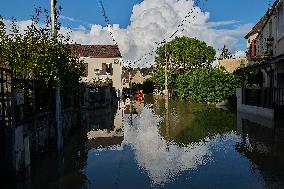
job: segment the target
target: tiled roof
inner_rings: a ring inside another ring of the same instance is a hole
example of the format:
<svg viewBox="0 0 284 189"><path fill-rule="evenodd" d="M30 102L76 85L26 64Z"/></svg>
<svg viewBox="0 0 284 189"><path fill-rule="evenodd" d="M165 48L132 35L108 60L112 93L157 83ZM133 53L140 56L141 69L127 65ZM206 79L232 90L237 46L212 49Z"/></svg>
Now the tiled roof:
<svg viewBox="0 0 284 189"><path fill-rule="evenodd" d="M277 6L280 1L281 0L276 0L272 6L259 21L251 30L245 37L246 39L250 36L254 34L259 33L265 26L269 19L273 13Z"/></svg>
<svg viewBox="0 0 284 189"><path fill-rule="evenodd" d="M265 14L260 20L251 30L245 37L245 38L249 38L248 37L261 31L261 30L265 25L269 18L268 14Z"/></svg>
<svg viewBox="0 0 284 189"><path fill-rule="evenodd" d="M82 57L86 57L103 58L108 58L121 57L121 54L117 45L88 45L72 44L70 46L73 52L77 54L78 56Z"/></svg>

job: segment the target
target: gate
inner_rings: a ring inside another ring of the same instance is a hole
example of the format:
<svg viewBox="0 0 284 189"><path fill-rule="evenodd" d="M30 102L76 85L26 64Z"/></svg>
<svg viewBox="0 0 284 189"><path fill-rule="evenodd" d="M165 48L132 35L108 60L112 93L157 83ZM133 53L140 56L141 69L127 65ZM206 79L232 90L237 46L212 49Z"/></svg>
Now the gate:
<svg viewBox="0 0 284 189"><path fill-rule="evenodd" d="M10 69L4 67L0 67L0 121L0 168L7 168L12 166L11 163L12 155L12 151L11 146L13 146L13 138L12 111L13 111L12 104L12 73Z"/></svg>

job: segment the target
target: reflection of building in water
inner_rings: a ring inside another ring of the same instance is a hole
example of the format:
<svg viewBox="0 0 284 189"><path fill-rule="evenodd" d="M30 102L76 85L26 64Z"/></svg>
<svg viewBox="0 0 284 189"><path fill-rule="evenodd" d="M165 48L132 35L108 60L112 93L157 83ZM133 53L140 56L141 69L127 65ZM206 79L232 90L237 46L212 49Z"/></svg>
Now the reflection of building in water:
<svg viewBox="0 0 284 189"><path fill-rule="evenodd" d="M125 106L125 114L141 114L142 111L144 107L144 102L142 101L132 101L132 102L128 104L129 103L125 103L124 108Z"/></svg>
<svg viewBox="0 0 284 189"><path fill-rule="evenodd" d="M123 118L123 109L119 106L117 110L110 107L94 111L89 118L90 118L89 123L92 123L89 128L89 132L87 133L88 143L89 148L100 148L121 145L122 142L124 137L123 134L123 124L122 126Z"/></svg>
<svg viewBox="0 0 284 189"><path fill-rule="evenodd" d="M257 173L257 170L259 170L268 188L271 186L284 186L284 128L274 127L271 121L259 117L251 117L238 114L238 129L242 134L242 142L237 143L236 147L238 151L246 157L251 160L252 164L251 168L253 173Z"/></svg>

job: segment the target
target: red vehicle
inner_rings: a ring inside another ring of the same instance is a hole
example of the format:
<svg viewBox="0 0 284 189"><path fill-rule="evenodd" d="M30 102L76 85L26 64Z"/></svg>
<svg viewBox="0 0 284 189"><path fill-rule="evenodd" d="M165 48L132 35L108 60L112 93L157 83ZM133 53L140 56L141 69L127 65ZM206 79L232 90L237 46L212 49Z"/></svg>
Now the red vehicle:
<svg viewBox="0 0 284 189"><path fill-rule="evenodd" d="M144 100L144 94L142 89L139 89L135 91L134 96L135 100L140 101Z"/></svg>

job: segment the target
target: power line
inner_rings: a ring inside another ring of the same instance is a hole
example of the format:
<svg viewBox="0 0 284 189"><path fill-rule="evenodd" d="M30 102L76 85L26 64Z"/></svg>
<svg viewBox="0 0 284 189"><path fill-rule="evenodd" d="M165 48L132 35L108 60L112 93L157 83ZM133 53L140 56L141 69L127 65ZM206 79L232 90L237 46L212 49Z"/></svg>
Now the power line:
<svg viewBox="0 0 284 189"><path fill-rule="evenodd" d="M158 46L153 48L152 49L152 50L145 54L140 58L136 60L132 61L129 61L134 63L134 64L141 61L148 55L153 55L153 54L158 47L159 46L162 44L166 41L170 41L180 30L182 28L182 31L184 31L184 27L183 29L182 27L184 26L184 22L186 22L189 17L193 14L196 9L196 7L200 4L201 0L196 0L198 1L195 1L193 6L181 22L182 23L178 25L176 30L173 32L169 38L169 39L164 38L161 42L157 43L156 41L156 43ZM203 3L202 5L204 6L205 4ZM199 13L198 11L195 13ZM208 1L206 0L205 0L206 2ZM192 17L195 18L195 16ZM189 23L191 23L190 20ZM146 63L148 63L147 61Z"/></svg>
<svg viewBox="0 0 284 189"><path fill-rule="evenodd" d="M193 7L192 7L184 18L181 22L177 27L176 29L167 40L166 36L162 41L158 43L157 42L155 43L159 46L153 47L151 51L148 51L148 53L146 53L141 57L140 58L133 61L129 60L125 61L129 64L126 65L132 66L131 65L135 66L135 64L143 60L144 58L145 60L147 55L148 55L152 56L155 52L158 47L167 41L170 41L180 30L184 32L184 28L182 28L187 20L195 11L201 2L201 0L196 0L198 1L194 1ZM108 28L112 28L111 23L110 25L110 20L107 15L106 11L103 4L102 0L97 1L98 3L102 9L102 11L101 11L106 23ZM116 46L118 44L112 32L110 30L110 35L112 38L112 39ZM145 67L145 63L149 63L147 62L141 64ZM192 18L196 18L195 14ZM123 59L122 58L122 62L125 63ZM204 6L205 4L203 3L202 5ZM197 10L196 13L199 13ZM191 23L191 21L187 22L190 23ZM205 0L206 2L208 1L206 0Z"/></svg>
<svg viewBox="0 0 284 189"><path fill-rule="evenodd" d="M102 0L99 0L99 3L98 0L97 1L97 2L102 9L102 11L101 11L104 17L105 21L107 24L107 28L111 29L112 27L110 23L110 19L108 17L106 13L106 11L103 4ZM112 40L114 43L114 44L118 46L118 44L115 38L115 36L114 36L112 31L110 29L109 33L112 38ZM122 57L122 61L125 65L125 61L124 63L123 57ZM121 55L122 56L122 53Z"/></svg>

